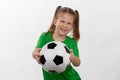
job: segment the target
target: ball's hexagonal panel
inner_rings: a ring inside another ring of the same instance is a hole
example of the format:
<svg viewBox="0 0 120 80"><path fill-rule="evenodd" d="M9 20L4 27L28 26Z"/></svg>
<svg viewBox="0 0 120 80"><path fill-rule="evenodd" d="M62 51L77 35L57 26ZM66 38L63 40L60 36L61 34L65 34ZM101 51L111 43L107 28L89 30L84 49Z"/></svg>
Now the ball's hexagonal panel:
<svg viewBox="0 0 120 80"><path fill-rule="evenodd" d="M46 61L45 57L43 56L45 55L41 55L40 62L44 65Z"/></svg>
<svg viewBox="0 0 120 80"><path fill-rule="evenodd" d="M63 57L58 55L56 55L54 59L55 60L53 60L56 65L59 65L63 63Z"/></svg>
<svg viewBox="0 0 120 80"><path fill-rule="evenodd" d="M47 48L49 49L53 49L58 45L54 43L49 43L51 44L48 44Z"/></svg>

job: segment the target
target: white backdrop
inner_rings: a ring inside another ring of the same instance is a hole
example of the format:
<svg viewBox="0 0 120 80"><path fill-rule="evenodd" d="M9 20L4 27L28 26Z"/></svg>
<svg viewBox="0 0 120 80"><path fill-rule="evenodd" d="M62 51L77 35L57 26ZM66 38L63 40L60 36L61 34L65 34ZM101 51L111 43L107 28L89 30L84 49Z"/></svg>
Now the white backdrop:
<svg viewBox="0 0 120 80"><path fill-rule="evenodd" d="M46 1L38 0L1 0L0 3L0 80L43 80L42 77L41 66L36 63L31 54L37 42L38 38L41 33L41 32L46 31L51 23L52 18L55 10L58 5L71 7L72 8L78 10L80 13L80 20L81 18L80 24L81 38L79 42L80 56L82 62L80 67L75 68L79 73L82 79L83 80L120 80L120 23L120 1L118 0L89 0L91 1L85 0L81 0L77 1L73 0L53 0L55 1L50 0Z"/></svg>

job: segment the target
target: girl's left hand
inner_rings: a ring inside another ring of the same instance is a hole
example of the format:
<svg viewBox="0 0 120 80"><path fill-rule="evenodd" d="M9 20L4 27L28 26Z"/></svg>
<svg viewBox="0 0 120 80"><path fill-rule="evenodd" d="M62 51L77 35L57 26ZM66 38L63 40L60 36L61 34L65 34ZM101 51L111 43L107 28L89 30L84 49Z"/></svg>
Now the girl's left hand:
<svg viewBox="0 0 120 80"><path fill-rule="evenodd" d="M73 51L74 50L70 49L70 58L69 58L73 65L77 67L78 66L80 65L80 59L74 55Z"/></svg>
<svg viewBox="0 0 120 80"><path fill-rule="evenodd" d="M75 57L72 49L70 49L70 61L73 63L75 61Z"/></svg>

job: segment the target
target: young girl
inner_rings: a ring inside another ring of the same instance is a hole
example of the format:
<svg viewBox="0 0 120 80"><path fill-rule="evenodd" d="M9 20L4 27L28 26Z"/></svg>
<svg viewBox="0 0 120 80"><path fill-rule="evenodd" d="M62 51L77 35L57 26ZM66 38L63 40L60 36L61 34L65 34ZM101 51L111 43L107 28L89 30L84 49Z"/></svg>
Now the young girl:
<svg viewBox="0 0 120 80"><path fill-rule="evenodd" d="M47 43L51 41L59 41L65 44L69 47L71 55L70 56L70 60L73 65L74 66L78 67L80 64L79 52L78 50L77 41L78 41L80 37L79 28L79 14L77 10L75 10L75 11L71 9L72 8L58 6L55 12L52 23L48 31L47 32L43 32L40 37L37 44L35 49L32 54L33 58L37 60L36 61L40 64L40 51L43 46ZM79 75L75 69L70 65L71 66L67 68L64 72L56 74L47 72L43 69L42 68L44 80L81 80ZM67 35L70 32L72 32L72 37L71 37Z"/></svg>

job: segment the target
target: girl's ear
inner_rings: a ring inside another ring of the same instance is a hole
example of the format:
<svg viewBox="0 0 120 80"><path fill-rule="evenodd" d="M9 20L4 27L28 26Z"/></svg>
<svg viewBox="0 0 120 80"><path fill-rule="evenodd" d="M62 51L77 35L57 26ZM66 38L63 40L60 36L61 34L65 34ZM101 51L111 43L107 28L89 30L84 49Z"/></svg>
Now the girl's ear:
<svg viewBox="0 0 120 80"><path fill-rule="evenodd" d="M57 21L56 17L55 19L54 17L54 25L56 25Z"/></svg>

